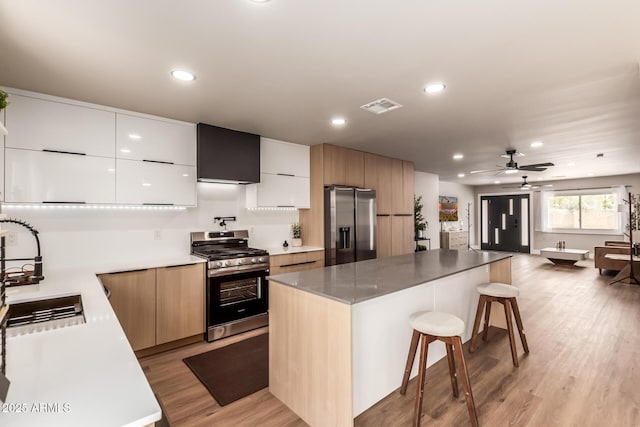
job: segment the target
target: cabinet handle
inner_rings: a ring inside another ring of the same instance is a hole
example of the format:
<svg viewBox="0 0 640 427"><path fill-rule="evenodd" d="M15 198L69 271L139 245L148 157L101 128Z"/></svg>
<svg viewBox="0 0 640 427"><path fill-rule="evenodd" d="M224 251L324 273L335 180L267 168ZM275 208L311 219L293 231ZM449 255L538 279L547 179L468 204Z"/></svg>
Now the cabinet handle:
<svg viewBox="0 0 640 427"><path fill-rule="evenodd" d="M304 262L294 263L282 265L278 266L281 268L296 266L302 265L313 264L317 262L317 260L312 260L314 261L308 261Z"/></svg>
<svg viewBox="0 0 640 427"><path fill-rule="evenodd" d="M277 173L277 175L282 176L294 177L296 175L292 174L282 173Z"/></svg>
<svg viewBox="0 0 640 427"><path fill-rule="evenodd" d="M413 214L393 214L393 216L413 216Z"/></svg>
<svg viewBox="0 0 640 427"><path fill-rule="evenodd" d="M162 161L154 160L144 159L141 161L146 162L155 163L164 164L168 164L172 165L176 163L172 162Z"/></svg>
<svg viewBox="0 0 640 427"><path fill-rule="evenodd" d="M174 203L142 203L142 205L149 206L174 206Z"/></svg>
<svg viewBox="0 0 640 427"><path fill-rule="evenodd" d="M105 273L110 275L117 274L128 273L141 272L149 270L148 268L144 268L146 269L142 269L128 270L116 272L107 273Z"/></svg>
<svg viewBox="0 0 640 427"><path fill-rule="evenodd" d="M77 152L66 151L56 150L46 149L42 149L43 152L54 153L63 154L78 155L85 156L86 154L87 153Z"/></svg>
<svg viewBox="0 0 640 427"><path fill-rule="evenodd" d="M392 215L389 214L376 214L377 217L388 217Z"/></svg>
<svg viewBox="0 0 640 427"><path fill-rule="evenodd" d="M296 206L294 205L277 205L277 207L282 208L293 208Z"/></svg>
<svg viewBox="0 0 640 427"><path fill-rule="evenodd" d="M84 201L42 201L43 204L86 204L86 202Z"/></svg>

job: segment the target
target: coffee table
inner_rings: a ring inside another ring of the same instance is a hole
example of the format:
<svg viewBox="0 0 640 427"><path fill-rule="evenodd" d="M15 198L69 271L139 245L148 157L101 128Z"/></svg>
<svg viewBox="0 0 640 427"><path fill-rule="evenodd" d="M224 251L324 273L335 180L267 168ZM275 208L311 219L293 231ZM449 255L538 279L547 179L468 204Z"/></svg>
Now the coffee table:
<svg viewBox="0 0 640 427"><path fill-rule="evenodd" d="M540 255L545 257L555 264L573 265L578 261L588 259L589 252L588 250L574 249L563 249L549 248L545 248L540 250Z"/></svg>

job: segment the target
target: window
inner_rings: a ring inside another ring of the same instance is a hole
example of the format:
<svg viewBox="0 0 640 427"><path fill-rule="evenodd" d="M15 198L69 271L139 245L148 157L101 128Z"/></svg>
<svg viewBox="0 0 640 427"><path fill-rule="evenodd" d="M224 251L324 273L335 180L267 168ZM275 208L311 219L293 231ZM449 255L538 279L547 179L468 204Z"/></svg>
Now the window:
<svg viewBox="0 0 640 427"><path fill-rule="evenodd" d="M553 232L560 231L590 233L598 232L609 233L622 233L622 220L617 206L623 201L619 189L601 189L599 190L566 191L554 192L542 192L541 203L542 231Z"/></svg>

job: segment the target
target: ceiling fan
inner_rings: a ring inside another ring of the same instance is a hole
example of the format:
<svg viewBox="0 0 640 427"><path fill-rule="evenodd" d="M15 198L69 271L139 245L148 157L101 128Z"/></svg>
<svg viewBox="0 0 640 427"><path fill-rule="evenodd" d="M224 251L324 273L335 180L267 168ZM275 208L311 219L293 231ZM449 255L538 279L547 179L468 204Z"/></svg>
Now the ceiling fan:
<svg viewBox="0 0 640 427"><path fill-rule="evenodd" d="M501 155L502 157L509 158L509 160L504 167L497 166L501 169L482 170L478 170L470 171L470 174L493 172L504 173L515 173L518 171L523 171L540 172L545 171L547 167L554 166L554 164L550 162L525 165L518 166L518 165L514 160L514 156L524 156L524 154L518 152L514 149L510 149L506 151L506 154Z"/></svg>
<svg viewBox="0 0 640 427"><path fill-rule="evenodd" d="M520 185L508 186L501 187L501 188L506 189L519 189L523 190L534 189L539 188L539 186L532 186L529 182L528 184L527 177L529 176L522 176L523 180L523 181Z"/></svg>

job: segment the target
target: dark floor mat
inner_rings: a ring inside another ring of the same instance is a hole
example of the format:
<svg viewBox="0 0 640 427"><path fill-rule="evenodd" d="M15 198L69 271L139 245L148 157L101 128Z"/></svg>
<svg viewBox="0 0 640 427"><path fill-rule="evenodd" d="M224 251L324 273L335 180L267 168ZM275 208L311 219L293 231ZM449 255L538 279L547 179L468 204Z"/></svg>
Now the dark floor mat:
<svg viewBox="0 0 640 427"><path fill-rule="evenodd" d="M269 371L268 355L268 334L263 334L258 336L211 351L183 359L184 363L188 366L208 390L218 403L223 406L262 389L268 386Z"/></svg>

